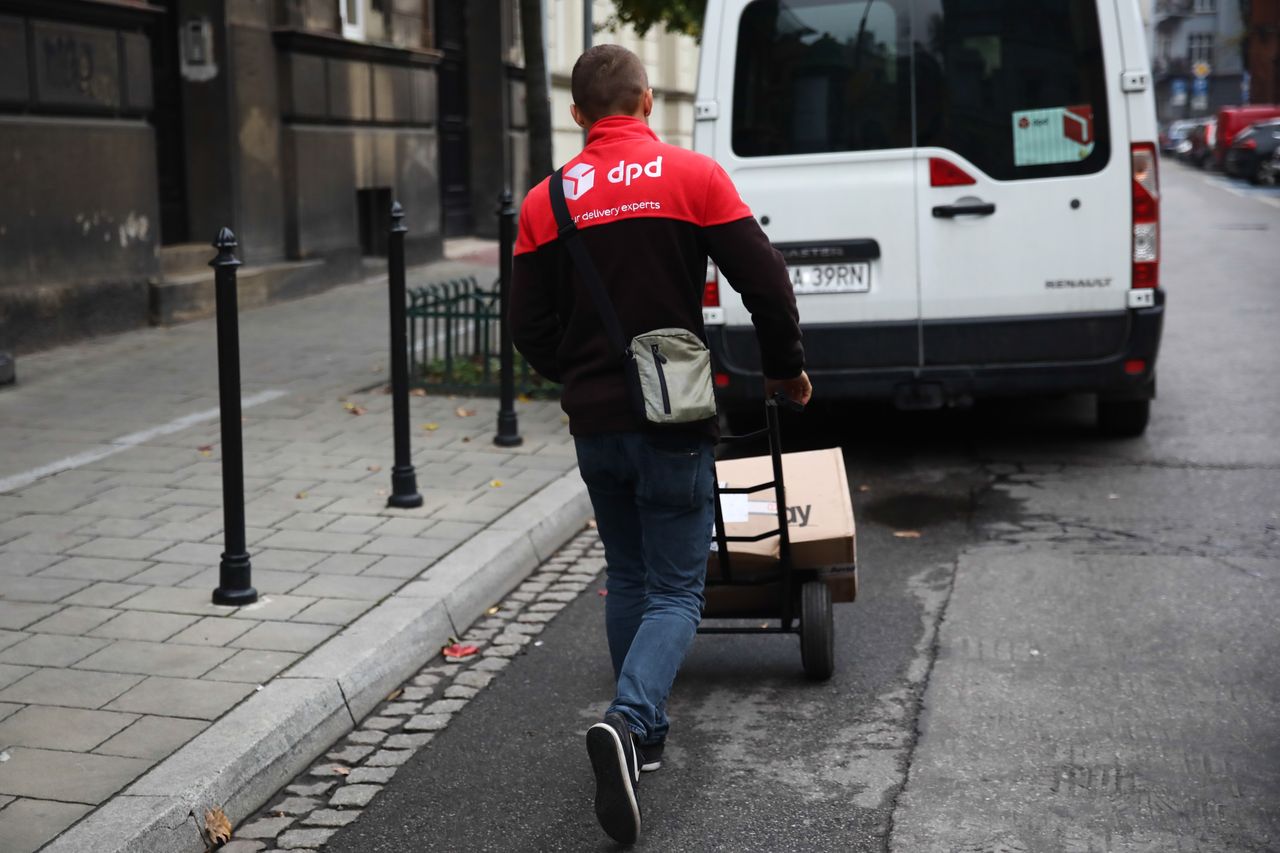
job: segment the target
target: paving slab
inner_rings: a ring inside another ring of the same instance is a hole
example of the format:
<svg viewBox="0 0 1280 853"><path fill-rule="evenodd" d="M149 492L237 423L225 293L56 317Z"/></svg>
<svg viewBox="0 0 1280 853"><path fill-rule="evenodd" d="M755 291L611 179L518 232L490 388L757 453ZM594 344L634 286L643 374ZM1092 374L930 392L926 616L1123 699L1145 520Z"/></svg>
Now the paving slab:
<svg viewBox="0 0 1280 853"><path fill-rule="evenodd" d="M123 640L114 642L76 664L76 668L113 672L122 672L174 677L198 677L229 658L234 652L228 649L203 646L187 646L174 643L166 643Z"/></svg>
<svg viewBox="0 0 1280 853"><path fill-rule="evenodd" d="M271 621L260 623L230 643L232 647L287 652L306 652L318 645L337 631L337 627L330 625Z"/></svg>
<svg viewBox="0 0 1280 853"><path fill-rule="evenodd" d="M45 705L92 709L99 708L127 691L142 680L142 676L110 673L87 672L62 669L41 668L31 669L22 677L0 691L0 701L39 705Z"/></svg>
<svg viewBox="0 0 1280 853"><path fill-rule="evenodd" d="M237 652L228 660L206 673L204 677L212 680L249 683L254 685L264 683L300 659L299 653L253 649L245 649Z"/></svg>
<svg viewBox="0 0 1280 853"><path fill-rule="evenodd" d="M2 595L6 600L49 603L55 602L89 585L90 581L81 581L55 578L36 575L23 577L11 577L4 582Z"/></svg>
<svg viewBox="0 0 1280 853"><path fill-rule="evenodd" d="M32 632L78 635L85 635L108 620L120 615L120 611L108 608L77 606L69 606L46 618L29 626Z"/></svg>
<svg viewBox="0 0 1280 853"><path fill-rule="evenodd" d="M37 622L56 612L61 608L55 605L10 601L0 601L0 629L21 629Z"/></svg>
<svg viewBox="0 0 1280 853"><path fill-rule="evenodd" d="M85 709L76 709L42 706L27 706L0 722L0 746L23 746L35 748L82 751L89 751L131 725L138 719L137 715Z"/></svg>
<svg viewBox="0 0 1280 853"><path fill-rule="evenodd" d="M155 641L162 641L172 636L196 621L198 617L192 615L148 612L112 611L116 615L110 620L84 632L90 636L111 639Z"/></svg>
<svg viewBox="0 0 1280 853"><path fill-rule="evenodd" d="M150 761L130 758L15 746L7 749L10 759L0 764L0 794L92 804L98 804L130 782L151 765Z"/></svg>
<svg viewBox="0 0 1280 853"><path fill-rule="evenodd" d="M8 853L33 853L49 840L91 811L92 805L33 799L17 799L0 811L0 849Z"/></svg>
<svg viewBox="0 0 1280 853"><path fill-rule="evenodd" d="M159 716L142 716L125 729L96 747L94 751L100 754L158 760L166 757L207 727L207 721Z"/></svg>
<svg viewBox="0 0 1280 853"><path fill-rule="evenodd" d="M68 667L92 655L109 644L109 641L84 637L49 634L35 634L7 648L0 652L0 662L13 664L43 667Z"/></svg>
<svg viewBox="0 0 1280 853"><path fill-rule="evenodd" d="M53 578L76 579L91 581L124 581L150 567L149 563L139 560L74 556L61 561L39 572L38 576L44 578Z"/></svg>
<svg viewBox="0 0 1280 853"><path fill-rule="evenodd" d="M159 677L147 677L104 707L108 710L116 710L136 713L213 720L225 713L255 689L251 685L229 682L215 682L207 680Z"/></svg>

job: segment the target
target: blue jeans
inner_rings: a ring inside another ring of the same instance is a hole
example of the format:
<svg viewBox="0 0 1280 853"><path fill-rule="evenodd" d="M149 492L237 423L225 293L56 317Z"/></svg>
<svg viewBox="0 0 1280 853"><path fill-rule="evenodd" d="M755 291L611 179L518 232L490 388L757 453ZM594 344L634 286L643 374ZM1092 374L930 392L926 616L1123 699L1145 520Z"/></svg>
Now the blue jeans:
<svg viewBox="0 0 1280 853"><path fill-rule="evenodd" d="M579 470L589 491L607 562L606 632L618 690L609 711L621 713L644 745L664 740L670 725L664 706L678 670L694 638L701 616L706 567L714 520L714 473L712 441L702 436L675 433L655 434L631 432L576 437Z"/></svg>

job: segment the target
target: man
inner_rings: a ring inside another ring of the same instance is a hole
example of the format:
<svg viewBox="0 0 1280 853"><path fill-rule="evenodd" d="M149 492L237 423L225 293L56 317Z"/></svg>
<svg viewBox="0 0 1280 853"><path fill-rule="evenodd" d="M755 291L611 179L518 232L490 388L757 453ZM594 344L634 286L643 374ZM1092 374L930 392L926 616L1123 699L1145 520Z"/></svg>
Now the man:
<svg viewBox="0 0 1280 853"><path fill-rule="evenodd" d="M604 830L617 841L633 844L640 831L640 810L635 791L641 770L658 769L669 725L665 709L668 693L700 622L705 572L714 517L713 464L714 419L680 427L651 428L634 413L620 355L608 344L600 315L561 242L546 179L528 193L521 210L509 314L515 344L539 373L563 384L562 402L576 445L580 472L588 488L607 559L606 630L618 691L603 721L587 731L587 748L596 778L595 812ZM751 313L761 348L765 395L781 392L803 405L809 398L796 305L786 268L722 169L707 157L661 143L647 125L654 101L643 65L634 54L616 45L598 45L582 54L572 72L573 119L589 132L585 149L566 166L563 179L568 208L613 303L626 339L651 329L679 327L703 334L701 303L707 255L711 256Z"/></svg>

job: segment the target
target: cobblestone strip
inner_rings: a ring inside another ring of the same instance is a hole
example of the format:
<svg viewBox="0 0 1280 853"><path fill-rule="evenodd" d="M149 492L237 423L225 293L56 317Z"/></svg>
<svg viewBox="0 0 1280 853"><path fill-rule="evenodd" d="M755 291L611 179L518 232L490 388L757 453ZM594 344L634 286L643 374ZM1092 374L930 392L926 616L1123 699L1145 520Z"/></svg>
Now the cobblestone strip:
<svg viewBox="0 0 1280 853"><path fill-rule="evenodd" d="M450 721L530 644L539 645L537 637L556 614L594 582L604 565L603 548L594 529L588 529L569 542L459 639L460 644L478 646L477 654L456 661L439 655L393 693L318 762L282 789L266 806L235 829L232 841L219 849L224 853L270 853L274 851L321 850L337 829L354 821L402 766L448 726Z"/></svg>

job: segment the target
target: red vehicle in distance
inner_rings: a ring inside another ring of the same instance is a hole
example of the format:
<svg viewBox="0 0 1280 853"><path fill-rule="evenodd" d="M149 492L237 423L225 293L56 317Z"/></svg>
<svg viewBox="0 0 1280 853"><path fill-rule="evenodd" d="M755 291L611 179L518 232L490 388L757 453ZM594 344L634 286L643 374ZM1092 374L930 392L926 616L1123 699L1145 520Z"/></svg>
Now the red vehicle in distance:
<svg viewBox="0 0 1280 853"><path fill-rule="evenodd" d="M1271 118L1280 117L1280 104L1268 104L1264 105L1233 106L1221 108L1218 113L1216 136L1216 143L1213 147L1213 156L1215 164L1219 169L1223 168L1226 154L1230 149L1236 135L1252 124Z"/></svg>

